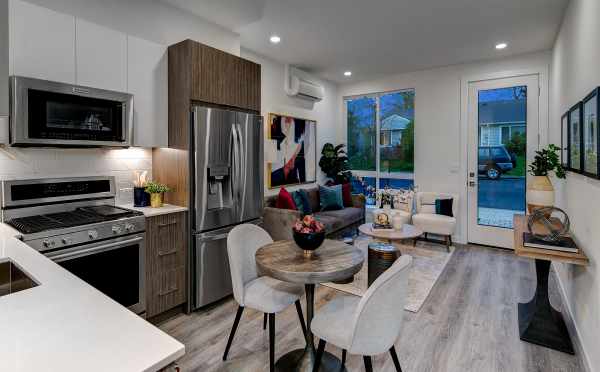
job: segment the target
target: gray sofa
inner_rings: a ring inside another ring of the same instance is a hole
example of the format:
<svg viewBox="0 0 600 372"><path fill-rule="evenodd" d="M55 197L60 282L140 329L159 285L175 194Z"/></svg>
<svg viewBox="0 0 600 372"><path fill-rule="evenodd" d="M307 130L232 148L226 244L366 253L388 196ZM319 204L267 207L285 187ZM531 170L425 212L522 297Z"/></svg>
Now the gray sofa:
<svg viewBox="0 0 600 372"><path fill-rule="evenodd" d="M319 194L318 188L315 187L306 189L315 218L324 224L326 229L327 238L339 238L351 232L355 232L358 226L364 222L365 218L365 198L362 194L358 195L352 195L353 203L353 207L347 207L341 210L331 211L320 211ZM292 240L292 227L296 220L302 218L302 214L296 210L279 209L275 207L277 195L265 197L264 223L264 227L274 240Z"/></svg>

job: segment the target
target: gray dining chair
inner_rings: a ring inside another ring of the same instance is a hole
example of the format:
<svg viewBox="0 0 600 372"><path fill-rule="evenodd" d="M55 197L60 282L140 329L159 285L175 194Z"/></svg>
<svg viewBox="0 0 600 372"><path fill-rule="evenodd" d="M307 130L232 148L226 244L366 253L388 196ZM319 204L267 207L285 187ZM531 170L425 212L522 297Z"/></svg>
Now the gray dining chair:
<svg viewBox="0 0 600 372"><path fill-rule="evenodd" d="M306 339L306 328L299 300L305 291L303 286L285 282L266 276L258 276L255 260L255 253L260 247L273 242L268 233L260 227L252 224L243 224L236 227L229 232L227 240L227 248L233 288L234 296L239 305L222 360L226 360L230 348L243 311L247 307L268 314L269 328L270 371L274 371L275 314L281 312L291 304L295 304L303 333Z"/></svg>
<svg viewBox="0 0 600 372"><path fill-rule="evenodd" d="M409 268L413 258L407 254L399 258L393 265L374 281L362 298L354 296L338 296L323 306L315 316L311 325L312 332L320 339L317 351L313 372L318 371L326 343L331 343L343 350L342 364L344 363L346 352L363 356L366 372L372 372L372 356L389 351L393 360L396 370L402 372L394 344L399 337L403 319L404 306L407 293Z"/></svg>

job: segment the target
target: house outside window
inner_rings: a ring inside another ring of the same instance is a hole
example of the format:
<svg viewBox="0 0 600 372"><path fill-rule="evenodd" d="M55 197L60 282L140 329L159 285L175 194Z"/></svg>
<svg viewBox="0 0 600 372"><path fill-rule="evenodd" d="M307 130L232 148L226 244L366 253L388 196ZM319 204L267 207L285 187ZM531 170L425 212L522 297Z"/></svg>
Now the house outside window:
<svg viewBox="0 0 600 372"><path fill-rule="evenodd" d="M520 99L485 101L479 103L480 141L480 146L492 146L507 145L513 138L516 135L524 136L526 132L526 119L527 115L526 108L526 98Z"/></svg>
<svg viewBox="0 0 600 372"><path fill-rule="evenodd" d="M354 192L367 194L367 204L375 204L374 194L377 189L386 187L397 188L408 188L413 186L414 172L414 125L415 89L410 89L385 93L346 97L344 102L347 124L347 140L349 163L354 176L353 183Z"/></svg>

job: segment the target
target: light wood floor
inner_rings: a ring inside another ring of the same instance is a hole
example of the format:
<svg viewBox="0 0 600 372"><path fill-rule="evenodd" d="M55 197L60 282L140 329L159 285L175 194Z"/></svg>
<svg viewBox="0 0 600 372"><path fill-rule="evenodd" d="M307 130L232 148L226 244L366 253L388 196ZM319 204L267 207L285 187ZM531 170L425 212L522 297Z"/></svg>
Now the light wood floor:
<svg viewBox="0 0 600 372"><path fill-rule="evenodd" d="M402 333L396 345L403 371L472 371L476 372L499 371L515 372L524 371L584 371L579 351L573 356L520 341L518 335L517 302L530 300L535 288L535 272L533 261L515 257L511 251L473 246L458 248L419 313L404 312L405 322ZM237 306L231 298L208 309L188 315L181 315L162 324L162 329L186 345L186 354L178 362L183 371L217 371L223 368L222 355ZM228 358L244 366L239 371L260 371L268 368L268 333L262 330L262 314L246 309ZM292 306L276 318L276 358L289 351L303 346L303 339L295 310ZM388 353L374 358L374 371L395 371ZM316 293L317 308L339 293L331 289L320 287ZM348 371L363 371L362 356L349 355L347 365ZM551 301L556 308L561 308L555 282L551 280ZM341 357L341 350L328 345L327 350Z"/></svg>

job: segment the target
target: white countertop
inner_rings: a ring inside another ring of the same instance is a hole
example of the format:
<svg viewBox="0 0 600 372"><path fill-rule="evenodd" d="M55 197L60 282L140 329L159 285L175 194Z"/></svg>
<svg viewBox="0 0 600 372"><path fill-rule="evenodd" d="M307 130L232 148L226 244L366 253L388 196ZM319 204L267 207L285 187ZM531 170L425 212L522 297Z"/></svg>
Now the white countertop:
<svg viewBox="0 0 600 372"><path fill-rule="evenodd" d="M112 371L156 371L168 365L183 355L185 351L184 345L114 301L14 237L19 233L5 224L0 224L0 260L10 259L15 262L40 284L36 287L0 297L0 369L8 371L89 371Z"/></svg>
<svg viewBox="0 0 600 372"><path fill-rule="evenodd" d="M146 217L150 217L160 215L186 211L188 210L188 208L169 204L163 204L163 206L158 208L146 207L135 207L131 204L123 204L121 205L116 205L119 207L125 208L138 211L143 212Z"/></svg>

